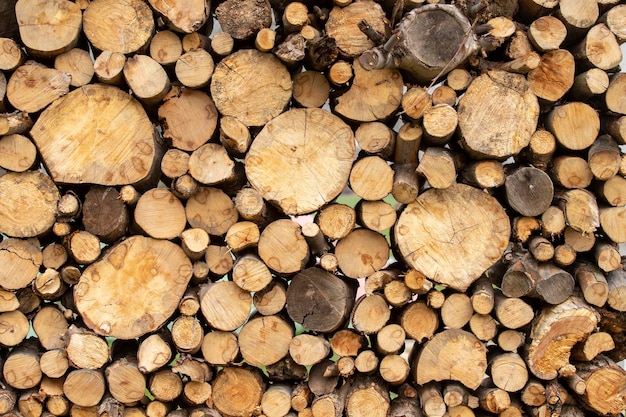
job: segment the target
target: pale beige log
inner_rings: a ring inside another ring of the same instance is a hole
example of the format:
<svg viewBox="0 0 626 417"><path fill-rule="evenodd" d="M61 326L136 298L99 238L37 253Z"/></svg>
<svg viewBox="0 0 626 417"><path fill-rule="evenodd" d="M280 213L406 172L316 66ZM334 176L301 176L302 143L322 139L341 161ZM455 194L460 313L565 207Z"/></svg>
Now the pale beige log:
<svg viewBox="0 0 626 417"><path fill-rule="evenodd" d="M393 307L397 308L402 306L410 302L412 297L411 291L407 285L401 280L393 280L384 286L384 296L388 303Z"/></svg>
<svg viewBox="0 0 626 417"><path fill-rule="evenodd" d="M15 5L15 14L19 27L21 41L31 54L45 58L57 55L74 47L78 41L81 29L82 19L81 9L74 3L66 0L45 1L33 0L20 0Z"/></svg>
<svg viewBox="0 0 626 417"><path fill-rule="evenodd" d="M258 224L263 224L268 222L271 212L261 194L253 188L249 187L243 187L237 194L235 198L235 206L240 216L246 220L252 221ZM223 123L225 118L221 118Z"/></svg>
<svg viewBox="0 0 626 417"><path fill-rule="evenodd" d="M159 328L175 310L191 277L191 263L181 248L168 241L134 236L116 245L97 262L89 266L84 272L79 282L74 288L74 298L76 306L87 325L99 334L121 338L133 338ZM143 297L128 288L142 288L147 285L152 289L149 293L141 293ZM117 310L125 312L120 314Z"/></svg>
<svg viewBox="0 0 626 417"><path fill-rule="evenodd" d="M383 267L386 263L388 259L389 246L383 235L376 232L360 228L351 232L337 243L335 250L335 255L337 256L339 267L346 276L353 278L359 278L367 276Z"/></svg>
<svg viewBox="0 0 626 417"><path fill-rule="evenodd" d="M137 350L138 368L142 373L147 374L152 372L164 366L169 363L172 356L172 351L170 346L160 334L156 333L149 336L140 343Z"/></svg>
<svg viewBox="0 0 626 417"><path fill-rule="evenodd" d="M414 364L413 372L418 384L424 384L431 381L438 381L446 379L451 379L460 382L470 389L476 389L480 384L484 372L487 368L486 348L475 336L468 332L456 329L449 329L437 334L425 344Z"/></svg>
<svg viewBox="0 0 626 417"><path fill-rule="evenodd" d="M491 315L487 314L479 314L475 313L477 314L473 314L469 321L469 328L472 333L480 340L484 342L488 342L494 339L497 333L497 326L496 322Z"/></svg>
<svg viewBox="0 0 626 417"><path fill-rule="evenodd" d="M387 229L391 228L395 223L397 216L396 212L392 205L384 201L380 200L381 201L360 201L355 208L359 224L372 230L380 232Z"/></svg>
<svg viewBox="0 0 626 417"><path fill-rule="evenodd" d="M620 45L626 41L626 25L624 15L626 12L626 7L623 5L616 5L610 8L606 13L600 17L599 22L605 23L607 26L616 37Z"/></svg>
<svg viewBox="0 0 626 417"><path fill-rule="evenodd" d="M217 188L205 187L189 198L185 207L185 210L188 223L193 227L198 227L203 229L211 235L219 236L225 234L230 227L237 221L238 215L233 202L222 190Z"/></svg>
<svg viewBox="0 0 626 417"><path fill-rule="evenodd" d="M205 255L205 260L210 272L215 275L221 277L232 270L233 262L233 257L227 246L209 245L206 250Z"/></svg>
<svg viewBox="0 0 626 417"><path fill-rule="evenodd" d="M87 330L72 325L65 334L66 343L65 350L68 358L72 366L76 368L94 369L98 369L105 365L109 360L110 352L109 347L105 339Z"/></svg>
<svg viewBox="0 0 626 417"><path fill-rule="evenodd" d="M161 170L162 174L171 179L179 177L185 174L188 170L189 159L190 155L186 152L173 148L166 151L161 160Z"/></svg>
<svg viewBox="0 0 626 417"><path fill-rule="evenodd" d="M588 163L585 159L571 155L560 155L553 159L549 172L551 177L557 184L567 188L585 188L589 186L593 178L593 173L592 173Z"/></svg>
<svg viewBox="0 0 626 417"><path fill-rule="evenodd" d="M27 61L13 72L7 83L6 95L11 105L20 110L31 113L40 111L60 97L68 93L71 79L70 75L55 69L46 67L46 66L35 61Z"/></svg>
<svg viewBox="0 0 626 417"><path fill-rule="evenodd" d="M456 92L461 92L465 90L469 85L471 83L472 77L469 71L463 68L456 68L449 72L446 78L446 84Z"/></svg>
<svg viewBox="0 0 626 417"><path fill-rule="evenodd" d="M598 68L604 70L609 70L618 66L622 58L622 54L617 40L615 36L605 24L601 23L591 27L582 42L572 48L573 55L582 61L584 65Z"/></svg>
<svg viewBox="0 0 626 417"><path fill-rule="evenodd" d="M596 95L603 94L608 89L609 83L609 77L605 70L598 68L592 68L576 76L574 83L568 94L568 95L574 99L583 101L591 98Z"/></svg>
<svg viewBox="0 0 626 417"><path fill-rule="evenodd" d="M520 347L524 344L525 338L525 334L519 331L510 329L503 329L497 336L497 343L499 347L503 350L507 352L514 352Z"/></svg>
<svg viewBox="0 0 626 417"><path fill-rule="evenodd" d="M69 368L69 362L63 350L64 349L51 349L53 350L48 350L41 355L40 360L40 366L43 374L50 378L60 378L66 374Z"/></svg>
<svg viewBox="0 0 626 417"><path fill-rule="evenodd" d="M141 400L144 397L147 386L145 377L138 369L135 358L121 358L109 365L105 371L105 377L107 382L108 390L115 399L123 403L130 403Z"/></svg>
<svg viewBox="0 0 626 417"><path fill-rule="evenodd" d="M575 61L573 56L568 50L562 49L557 49L545 53L542 57L540 65L528 73L528 80L531 90L537 97L550 103L558 101L573 85L575 73Z"/></svg>
<svg viewBox="0 0 626 417"><path fill-rule="evenodd" d="M301 334L296 336L290 341L289 348L289 354L297 364L306 366L316 364L326 358L330 352L330 344L324 337L308 334Z"/></svg>
<svg viewBox="0 0 626 417"><path fill-rule="evenodd" d="M61 278L59 271L51 268L46 268L41 274L36 277L32 285L35 293L44 300L56 300L63 295L68 288L66 284Z"/></svg>
<svg viewBox="0 0 626 417"><path fill-rule="evenodd" d="M355 138L361 149L367 152L367 153L377 155L386 159L393 155L395 140L395 132L383 123L379 122L364 122L359 125L355 132Z"/></svg>
<svg viewBox="0 0 626 417"><path fill-rule="evenodd" d="M291 77L282 63L272 55L253 50L241 50L230 55L217 65L211 81L211 95L218 109L222 115L235 117L248 126L261 126L280 114L284 109L291 97L292 89Z"/></svg>
<svg viewBox="0 0 626 417"><path fill-rule="evenodd" d="M496 200L479 190L465 185L457 184L446 189L438 190L432 189L420 195L415 203L409 204L400 216L395 229L395 237L399 248L407 263L412 267L425 273L427 277L456 289L464 290L486 270L499 259L508 241L510 230L509 220ZM458 251L458 245L465 248L463 258L465 265L460 267L458 256L451 262L449 250ZM467 223L470 217L475 221L479 213L489 219L479 224L473 222ZM447 244L438 239L446 235L451 241ZM419 231L422 227L426 227L427 232L422 235ZM475 216L468 216L468 212L475 212ZM427 207L438 207L432 211ZM420 256L427 252L430 256ZM438 236L435 242L432 236ZM441 207L447 208L441 212Z"/></svg>
<svg viewBox="0 0 626 417"><path fill-rule="evenodd" d="M403 113L410 118L414 120L418 120L421 119L427 110L432 107L432 97L424 87L414 87L409 89L403 94L401 102Z"/></svg>
<svg viewBox="0 0 626 417"><path fill-rule="evenodd" d="M367 344L364 336L350 329L342 329L335 332L330 342L333 353L339 356L351 356L356 357L361 349Z"/></svg>
<svg viewBox="0 0 626 417"><path fill-rule="evenodd" d="M459 293L455 293L447 297L442 306L440 312L443 324L449 328L459 329L465 326L471 318L474 312L472 306L470 297L465 294Z"/></svg>
<svg viewBox="0 0 626 417"><path fill-rule="evenodd" d="M613 350L615 348L615 344L610 334L605 332L596 332L591 334L588 338L575 345L572 349L571 354L572 359L577 361L586 362L592 361L597 356L601 353Z"/></svg>
<svg viewBox="0 0 626 417"><path fill-rule="evenodd" d="M155 400L165 402L170 402L177 398L182 393L183 387L183 383L180 376L168 369L153 373L150 377L148 387L149 392L154 396Z"/></svg>
<svg viewBox="0 0 626 417"><path fill-rule="evenodd" d="M30 133L41 153L50 174L55 181L70 183L96 183L104 185L114 185L133 184L147 179L151 173L157 153L153 128L144 110L138 102L128 94L114 87L97 84L92 84L78 89L56 101L42 113ZM87 122L77 124L65 122L69 120L84 120Z"/></svg>
<svg viewBox="0 0 626 417"><path fill-rule="evenodd" d="M373 294L368 296L365 295L359 298L355 304L352 314L351 320L355 329L360 332L366 334L371 334L376 333L386 325L390 317L390 312L389 307L384 297L379 294Z"/></svg>
<svg viewBox="0 0 626 417"><path fill-rule="evenodd" d="M588 161L590 169L596 180L605 181L617 175L621 162L621 156L618 144L613 139L610 135L602 135L596 139L589 149L588 154Z"/></svg>
<svg viewBox="0 0 626 417"><path fill-rule="evenodd" d="M294 221L287 219L280 219L269 224L263 231L259 239L258 248L258 252L260 257L268 267L280 274L289 274L297 272L303 269L309 258L309 248L304 238L301 233L301 227Z"/></svg>
<svg viewBox="0 0 626 417"><path fill-rule="evenodd" d="M383 34L386 32L384 11L379 4L371 4L359 2L355 2L345 7L333 7L329 15L325 28L328 36L334 38L336 42L341 54L350 57L356 57L371 47L375 46L373 42L359 29L358 23L364 20L375 30Z"/></svg>
<svg viewBox="0 0 626 417"><path fill-rule="evenodd" d="M170 79L162 66L148 55L136 54L127 59L123 69L124 78L135 96L147 106L152 106L161 102L169 91L171 87Z"/></svg>
<svg viewBox="0 0 626 417"><path fill-rule="evenodd" d="M369 156L355 162L350 172L349 179L350 188L361 198L368 201L380 200L385 197L391 192L393 184L393 170L382 157L374 156Z"/></svg>
<svg viewBox="0 0 626 417"><path fill-rule="evenodd" d="M193 88L204 88L208 85L215 69L215 65L212 57L205 49L191 49L184 53L176 60L175 67L176 78L186 87Z"/></svg>
<svg viewBox="0 0 626 417"><path fill-rule="evenodd" d="M512 297L496 297L494 312L497 319L503 326L509 329L519 329L531 322L534 317L534 311L530 305L520 298Z"/></svg>
<svg viewBox="0 0 626 417"><path fill-rule="evenodd" d="M188 404L194 406L201 405L206 402L211 402L212 389L211 385L207 382L189 381L184 384L182 396L183 400Z"/></svg>
<svg viewBox="0 0 626 417"><path fill-rule="evenodd" d="M23 313L18 310L6 312L0 314L0 344L7 347L13 347L19 345L26 337L30 328L29 320Z"/></svg>
<svg viewBox="0 0 626 417"><path fill-rule="evenodd" d="M563 22L568 30L568 39L574 39L579 38L581 34L584 34L597 20L599 16L599 8L597 2L593 1L578 1L566 0L560 2L557 15Z"/></svg>
<svg viewBox="0 0 626 417"><path fill-rule="evenodd" d="M246 254L235 261L232 272L232 278L234 282L244 290L253 292L264 290L272 281L272 275L269 269L263 261L255 255L251 254Z"/></svg>
<svg viewBox="0 0 626 417"><path fill-rule="evenodd" d="M202 326L196 317L192 316L181 315L181 316L174 320L171 329L172 340L178 352L194 354L200 350L204 334L203 331Z"/></svg>
<svg viewBox="0 0 626 417"><path fill-rule="evenodd" d="M189 258L196 261L204 257L210 242L210 238L208 234L205 230L198 228L185 229L180 235L181 241L181 246Z"/></svg>
<svg viewBox="0 0 626 417"><path fill-rule="evenodd" d="M97 56L94 62L94 72L98 80L102 83L120 86L124 83L123 74L123 69L126 61L126 57L123 53L106 50Z"/></svg>
<svg viewBox="0 0 626 417"><path fill-rule="evenodd" d="M544 262L548 261L552 259L554 255L554 247L551 242L547 239L543 237L539 236L535 236L529 240L528 245L529 251L535 259L539 262Z"/></svg>
<svg viewBox="0 0 626 417"><path fill-rule="evenodd" d="M42 374L39 363L39 355L34 349L27 347L13 349L7 356L4 362L2 371L4 379L9 386L20 390L32 388L38 385L42 377Z"/></svg>
<svg viewBox="0 0 626 417"><path fill-rule="evenodd" d="M37 152L33 143L25 136L18 134L10 134L0 138L0 167L12 172L24 172L33 166L37 157Z"/></svg>
<svg viewBox="0 0 626 417"><path fill-rule="evenodd" d="M36 277L43 260L39 241L33 238L24 240L15 238L9 238L0 242L0 262L6 266L0 273L0 284L4 290L17 290L25 287Z"/></svg>
<svg viewBox="0 0 626 417"><path fill-rule="evenodd" d="M71 78L70 85L74 87L79 87L88 83L92 80L94 73L94 63L88 51L78 48L74 48L55 57L54 68L65 73L70 74Z"/></svg>
<svg viewBox="0 0 626 417"><path fill-rule="evenodd" d="M614 309L621 312L626 311L626 271L623 269L618 269L607 274L607 280L609 287L609 295L607 300L607 304Z"/></svg>
<svg viewBox="0 0 626 417"><path fill-rule="evenodd" d="M302 214L315 211L338 195L346 185L355 152L353 133L346 124L337 117L320 109L295 109L282 114L267 124L255 139L246 156L245 167L248 180L266 199L275 203L287 214Z"/></svg>
<svg viewBox="0 0 626 417"><path fill-rule="evenodd" d="M23 61L24 55L19 44L15 40L8 38L1 37L0 40L0 70L5 71L12 71L16 69Z"/></svg>
<svg viewBox="0 0 626 417"><path fill-rule="evenodd" d="M562 202L562 208L565 214L568 226L582 233L593 233L601 223L597 203L594 195L590 191L579 189L573 189L565 192L559 197ZM611 229L607 232L609 233L615 229Z"/></svg>
<svg viewBox="0 0 626 417"><path fill-rule="evenodd" d="M139 0L126 0L122 1L110 0L99 0L90 2L84 13L83 20L83 29L89 41L100 51L108 51L128 54L139 51L146 47L154 31L155 25L152 11L147 3Z"/></svg>
<svg viewBox="0 0 626 417"><path fill-rule="evenodd" d="M402 77L397 69L384 69L367 71L355 60L353 64L354 77L348 91L337 98L334 111L345 118L359 122L365 122L385 119L393 114L400 105L402 100L403 84Z"/></svg>
<svg viewBox="0 0 626 417"><path fill-rule="evenodd" d="M178 236L183 232L186 222L185 210L181 202L169 190L160 188L153 188L142 195L138 201L134 213L134 219L138 226L151 237L159 239L172 239Z"/></svg>
<svg viewBox="0 0 626 417"><path fill-rule="evenodd" d="M438 189L448 188L454 184L456 180L456 169L452 154L444 148L431 146L426 149L417 167L416 172L427 180L431 187Z"/></svg>
<svg viewBox="0 0 626 417"><path fill-rule="evenodd" d="M225 32L217 32L213 37L211 41L211 47L212 51L220 57L224 57L228 55L233 51L234 45L234 41L233 37L229 34Z"/></svg>
<svg viewBox="0 0 626 417"><path fill-rule="evenodd" d="M540 52L545 52L558 49L566 38L567 34L567 30L564 24L560 20L553 16L542 16L532 22L529 27L528 32L528 39L532 42L534 47Z"/></svg>
<svg viewBox="0 0 626 417"><path fill-rule="evenodd" d="M207 332L203 339L202 346L202 354L207 363L214 365L226 365L232 363L236 358L239 352L239 347L236 334L230 332L213 330L215 331Z"/></svg>
<svg viewBox="0 0 626 417"><path fill-rule="evenodd" d="M608 273L621 267L621 256L617 246L613 243L604 241L597 241L593 250L593 255L599 268L603 271Z"/></svg>
<svg viewBox="0 0 626 417"><path fill-rule="evenodd" d="M149 3L155 10L165 18L168 23L174 30L185 33L191 33L203 26L209 16L210 3L205 0L179 0L172 3L160 0L150 0Z"/></svg>
<svg viewBox="0 0 626 417"><path fill-rule="evenodd" d="M65 395L75 406L84 407L90 407L98 405L106 390L105 379L101 371L88 369L78 369L70 372L65 379L63 386L63 391Z"/></svg>
<svg viewBox="0 0 626 417"><path fill-rule="evenodd" d="M329 83L322 73L314 71L309 70L296 74L293 79L293 97L301 106L309 108L322 107L329 97Z"/></svg>
<svg viewBox="0 0 626 417"><path fill-rule="evenodd" d="M8 312L17 310L20 306L19 300L18 300L16 295L13 291L9 291L2 289L0 292L0 312L5 313L3 312Z"/></svg>
<svg viewBox="0 0 626 417"><path fill-rule="evenodd" d="M216 329L226 331L231 331L236 329L246 322L249 314L252 303L252 297L250 293L242 289L235 283L231 281L220 281L201 287L199 295L202 314L210 325Z"/></svg>
<svg viewBox="0 0 626 417"><path fill-rule="evenodd" d="M600 213L600 225L607 236L610 240L616 243L622 243L626 242L626 207L611 207L607 208L603 208Z"/></svg>
<svg viewBox="0 0 626 417"><path fill-rule="evenodd" d="M493 160L485 160L481 161L473 162L465 166L461 172L461 178L469 184L479 188L494 188L503 185L505 181L505 176L504 169L501 162Z"/></svg>
<svg viewBox="0 0 626 417"><path fill-rule="evenodd" d="M417 197L420 186L420 181L415 171L418 165L418 156L421 140L423 133L423 129L419 126L406 123L399 129L396 141L393 170L394 168L394 184L392 190L392 194L396 201L402 204L408 204L414 202Z"/></svg>
<svg viewBox="0 0 626 417"><path fill-rule="evenodd" d="M76 263L83 265L87 265L96 261L99 257L101 253L101 243L98 237L84 230L76 230L65 238L65 244L69 254L70 254Z"/></svg>
<svg viewBox="0 0 626 417"><path fill-rule="evenodd" d="M163 129L163 137L174 147L186 151L196 151L213 136L217 125L217 111L211 98L206 93L188 88L174 87L164 98L164 102L159 108L158 113Z"/></svg>
<svg viewBox="0 0 626 417"><path fill-rule="evenodd" d="M586 103L580 102L571 102L553 108L547 116L545 123L548 130L553 133L558 143L562 146L569 150L582 150L588 148L594 141L598 135L600 127L600 120L598 115L594 109Z"/></svg>
<svg viewBox="0 0 626 417"><path fill-rule="evenodd" d="M202 49L206 51L211 51L211 39L207 36L201 33L197 32L190 32L192 33L185 34L182 38L182 43L183 51L188 52L194 49Z"/></svg>
<svg viewBox="0 0 626 417"><path fill-rule="evenodd" d="M527 363L530 371L539 378L548 380L557 376L560 369L569 364L570 351L576 342L586 339L598 323L597 313L583 301L575 297L570 297L564 302L558 305L544 308L538 317L533 323L530 336L531 340L528 350L528 356Z"/></svg>
<svg viewBox="0 0 626 417"><path fill-rule="evenodd" d="M240 331L238 339L240 350L245 361L253 365L270 365L276 363L288 353L290 343L294 335L294 331L290 325L284 320L278 316L265 316L255 318L247 322Z"/></svg>
<svg viewBox="0 0 626 417"><path fill-rule="evenodd" d="M302 225L302 233L305 238L310 249L312 254L317 255L322 255L326 253L330 250L330 246L323 234L318 224L311 222Z"/></svg>
<svg viewBox="0 0 626 417"><path fill-rule="evenodd" d="M490 370L491 378L495 386L507 392L513 393L521 390L526 384L529 377L527 368L523 358L517 352L499 353L490 360Z"/></svg>
<svg viewBox="0 0 626 417"><path fill-rule="evenodd" d="M391 354L383 357L379 364L380 374L385 381L391 385L397 386L405 382L410 374L410 366L406 359L399 355Z"/></svg>
<svg viewBox="0 0 626 417"><path fill-rule="evenodd" d="M160 64L164 66L170 65L176 62L183 52L181 39L173 32L169 30L161 30L154 35L150 41L149 54L151 58L152 58Z"/></svg>
<svg viewBox="0 0 626 417"><path fill-rule="evenodd" d="M34 330L42 346L47 349L58 349L65 348L65 341L63 338L68 328L68 323L62 312L56 308L51 306L46 306L39 310L32 321L33 330Z"/></svg>
<svg viewBox="0 0 626 417"><path fill-rule="evenodd" d="M508 392L496 387L480 387L476 393L479 399L479 404L480 408L491 413L495 413L499 414L503 412L511 405L511 399Z"/></svg>
<svg viewBox="0 0 626 417"><path fill-rule="evenodd" d="M364 350L359 353L355 359L355 366L358 371L365 374L370 373L374 371L378 368L379 360L375 352L371 350Z"/></svg>
<svg viewBox="0 0 626 417"><path fill-rule="evenodd" d="M537 99L525 77L521 75L508 73L500 71L492 71L473 80L465 94L460 100L457 108L458 116L458 124L463 146L470 154L483 159L488 158L505 159L509 156L516 154L529 143L531 136L536 129L539 113L539 105Z"/></svg>
<svg viewBox="0 0 626 417"><path fill-rule="evenodd" d="M189 172L194 179L203 184L208 185L215 185L236 182L240 169L230 157L222 145L214 143L206 143L194 150L189 159Z"/></svg>
<svg viewBox="0 0 626 417"><path fill-rule="evenodd" d="M422 125L424 133L424 138L429 144L442 146L448 142L456 130L459 120L456 110L449 104L435 104L434 92L433 94L433 106L425 110L423 116Z"/></svg>

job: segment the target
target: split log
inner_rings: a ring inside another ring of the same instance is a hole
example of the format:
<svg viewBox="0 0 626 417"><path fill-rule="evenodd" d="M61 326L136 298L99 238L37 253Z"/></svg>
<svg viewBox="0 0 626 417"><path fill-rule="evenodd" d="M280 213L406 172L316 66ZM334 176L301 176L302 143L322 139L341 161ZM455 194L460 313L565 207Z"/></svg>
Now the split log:
<svg viewBox="0 0 626 417"><path fill-rule="evenodd" d="M545 308L533 322L531 333L531 342L528 348L528 354L527 363L530 371L539 378L546 380L554 379L558 374L560 369L568 365L570 352L575 343L585 339L597 325L599 318L596 312L581 300L575 297L571 297L560 304Z"/></svg>

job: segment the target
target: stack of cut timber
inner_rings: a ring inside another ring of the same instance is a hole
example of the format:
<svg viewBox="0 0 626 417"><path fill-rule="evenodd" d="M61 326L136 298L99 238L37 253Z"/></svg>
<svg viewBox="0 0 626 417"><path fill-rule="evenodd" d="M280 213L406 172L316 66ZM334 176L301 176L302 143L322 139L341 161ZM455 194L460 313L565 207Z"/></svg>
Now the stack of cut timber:
<svg viewBox="0 0 626 417"><path fill-rule="evenodd" d="M626 5L616 0L389 1L189 0L0 0L0 415L10 417L321 417L616 416L626 410L626 371L618 364L626 358L626 77L619 67L626 35Z"/></svg>

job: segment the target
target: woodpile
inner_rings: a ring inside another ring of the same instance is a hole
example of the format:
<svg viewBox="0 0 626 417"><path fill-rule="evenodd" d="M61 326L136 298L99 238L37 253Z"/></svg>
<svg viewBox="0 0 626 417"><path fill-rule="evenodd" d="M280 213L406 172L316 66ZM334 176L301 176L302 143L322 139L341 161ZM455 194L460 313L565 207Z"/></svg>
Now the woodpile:
<svg viewBox="0 0 626 417"><path fill-rule="evenodd" d="M0 415L11 417L261 417L321 417L616 416L626 410L626 371L617 364L626 358L626 76L619 67L626 35L626 5L616 0L381 1L193 0L3 0L0 11Z"/></svg>

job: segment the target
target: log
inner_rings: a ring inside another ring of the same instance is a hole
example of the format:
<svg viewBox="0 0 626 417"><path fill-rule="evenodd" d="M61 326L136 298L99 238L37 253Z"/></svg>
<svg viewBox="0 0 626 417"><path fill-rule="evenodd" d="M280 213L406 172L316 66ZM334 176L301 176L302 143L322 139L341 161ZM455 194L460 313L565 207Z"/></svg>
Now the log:
<svg viewBox="0 0 626 417"><path fill-rule="evenodd" d="M550 178L545 172L533 167L524 167L519 169L512 174L508 175L505 181L505 187L508 204L515 210L524 216L538 216L546 211L550 205L554 196L554 187Z"/></svg>
<svg viewBox="0 0 626 417"><path fill-rule="evenodd" d="M145 112L138 102L129 95L116 88L103 85L88 85L80 88L56 101L43 112L30 132L54 181L71 184L90 183L105 185L135 184L150 181L158 151L152 126ZM62 121L84 119L92 122L74 124ZM97 120L99 128L95 129L90 125ZM81 138L79 147L77 138Z"/></svg>
<svg viewBox="0 0 626 417"><path fill-rule="evenodd" d="M576 373L585 381L586 387L585 394L582 395L581 399L588 408L594 412L607 415L619 412L624 409L624 398L623 394L624 388L623 382L624 378L624 370L620 368L612 361L608 358L601 355L596 361L580 364Z"/></svg>
<svg viewBox="0 0 626 417"><path fill-rule="evenodd" d="M88 267L84 272L79 282L74 289L74 298L77 308L86 324L98 334L124 339L136 337L155 330L173 313L191 277L191 264L181 249L170 242L135 236L116 245L98 261ZM151 293L144 293L144 300L139 299L136 292L124 290L124 286L119 284L120 280L126 285L147 286L151 288ZM102 306L106 306L109 301L114 307L110 306L101 311ZM125 311L122 315L114 310Z"/></svg>
<svg viewBox="0 0 626 417"><path fill-rule="evenodd" d="M424 384L431 381L438 381L449 379L460 382L470 389L478 388L484 372L487 368L486 349L482 343L471 333L458 329L449 329L437 334L427 342L419 353L413 369L414 376L418 384Z"/></svg>
<svg viewBox="0 0 626 417"><path fill-rule="evenodd" d="M215 16L223 30L235 39L242 40L251 38L263 28L269 28L272 21L272 12L270 4L267 0L228 0L215 9Z"/></svg>
<svg viewBox="0 0 626 417"><path fill-rule="evenodd" d="M277 205L287 214L302 214L314 211L337 196L346 185L355 151L352 132L345 123L335 116L318 109L297 109L286 112L266 125L256 138L246 156L246 174L251 184L263 197ZM281 181L287 172L291 181ZM301 180L308 185L301 187ZM280 146L269 146L277 143Z"/></svg>
<svg viewBox="0 0 626 417"><path fill-rule="evenodd" d="M159 0L150 0L149 2L152 7L165 18L169 25L174 29L180 32L186 33L190 33L198 29L204 25L209 16L210 3L205 0L199 0L179 1L172 3Z"/></svg>
<svg viewBox="0 0 626 417"><path fill-rule="evenodd" d="M532 135L536 129L539 113L539 105L537 100L524 76L500 71L492 71L473 80L465 94L459 101L457 112L459 116L459 130L462 145L472 156L482 159L505 159L518 152L529 144Z"/></svg>
<svg viewBox="0 0 626 417"><path fill-rule="evenodd" d="M568 50L562 49L556 49L545 53L542 57L539 66L528 73L528 82L530 90L539 98L547 102L552 103L557 101L564 96L567 91L571 88L574 82L575 72L575 60L572 54Z"/></svg>
<svg viewBox="0 0 626 417"><path fill-rule="evenodd" d="M236 117L247 126L260 126L264 125L283 111L291 97L292 89L291 78L284 65L273 55L253 50L241 50L232 54L217 64L211 80L210 91L216 106L222 115ZM261 84L256 81L265 79Z"/></svg>
<svg viewBox="0 0 626 417"><path fill-rule="evenodd" d="M410 266L425 273L430 279L450 286L455 289L463 291L487 269L495 263L502 253L510 232L509 222L496 200L474 188L464 185L456 185L442 190L430 190L420 195L415 203L409 204L399 217L394 231L396 242L404 258ZM453 266L449 261L449 250L455 250L457 243L463 247L471 243L471 247L464 248L465 255L463 260L468 263L461 268L456 259ZM489 219L481 223L465 224L470 205L474 205L479 213L490 213ZM452 244L440 241L438 236L446 236L456 242ZM422 235L418 231L424 227L431 231ZM431 205L438 210L427 208ZM420 256L427 252L428 256ZM437 236L436 241L431 238Z"/></svg>
<svg viewBox="0 0 626 417"><path fill-rule="evenodd" d="M253 370L246 368L224 367L216 376L212 385L213 391L213 403L216 409L223 414L234 416L244 416L260 405L263 393L261 377Z"/></svg>
<svg viewBox="0 0 626 417"><path fill-rule="evenodd" d="M384 159L378 156L369 156L360 159L353 164L349 177L349 185L356 195L363 200L370 201L380 200L385 197L391 192L393 184L393 170Z"/></svg>
<svg viewBox="0 0 626 417"><path fill-rule="evenodd" d="M369 4L358 2L349 4L345 7L333 7L330 12L328 19L325 25L325 30L330 37L335 39L336 44L341 54L352 58L357 57L368 49L376 45L361 30L358 26L358 22L365 21L376 31L383 34L388 31L385 20L384 12L381 6L377 4Z"/></svg>
<svg viewBox="0 0 626 417"><path fill-rule="evenodd" d="M89 83L92 79L95 71L93 62L88 51L78 48L75 48L56 56L54 63L54 68L59 71L70 74L71 78L70 85L74 87L79 87Z"/></svg>
<svg viewBox="0 0 626 417"><path fill-rule="evenodd" d="M528 347L527 363L530 371L537 377L546 380L554 379L558 374L560 369L568 365L570 352L575 343L588 337L596 326L599 320L597 313L579 298L571 297L562 303L549 307L544 308L541 313L533 322L530 336L532 341Z"/></svg>
<svg viewBox="0 0 626 417"><path fill-rule="evenodd" d="M14 71L12 76L8 80L6 88L6 95L9 101L16 109L31 113L40 111L60 97L68 93L71 79L70 75L60 71L31 60L26 62Z"/></svg>
<svg viewBox="0 0 626 417"><path fill-rule="evenodd" d="M120 2L109 0L100 0L89 3L83 14L83 30L90 43L100 51L108 51L129 54L142 50L148 45L155 28L155 23L149 5L142 1L136 0L127 0Z"/></svg>

